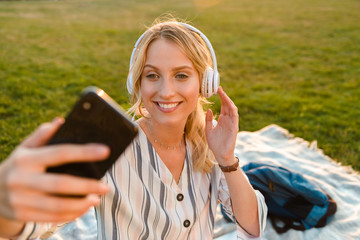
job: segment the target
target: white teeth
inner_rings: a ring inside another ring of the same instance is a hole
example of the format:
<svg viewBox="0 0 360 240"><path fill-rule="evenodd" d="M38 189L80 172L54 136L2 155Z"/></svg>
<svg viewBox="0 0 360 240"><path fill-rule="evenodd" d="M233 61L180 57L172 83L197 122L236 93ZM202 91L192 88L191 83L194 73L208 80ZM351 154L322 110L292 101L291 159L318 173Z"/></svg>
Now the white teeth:
<svg viewBox="0 0 360 240"><path fill-rule="evenodd" d="M178 104L178 103L167 104L159 103L159 106L162 108L168 109L176 107Z"/></svg>

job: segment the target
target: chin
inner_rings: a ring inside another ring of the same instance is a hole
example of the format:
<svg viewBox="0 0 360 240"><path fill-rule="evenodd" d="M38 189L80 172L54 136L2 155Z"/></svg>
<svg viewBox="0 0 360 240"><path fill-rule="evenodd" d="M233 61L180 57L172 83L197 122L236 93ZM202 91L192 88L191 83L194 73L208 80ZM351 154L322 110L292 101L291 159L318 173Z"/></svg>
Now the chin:
<svg viewBox="0 0 360 240"><path fill-rule="evenodd" d="M179 125L187 123L186 122L187 118L183 118L165 117L160 116L158 117L152 118L152 119L161 125L166 126L178 127Z"/></svg>

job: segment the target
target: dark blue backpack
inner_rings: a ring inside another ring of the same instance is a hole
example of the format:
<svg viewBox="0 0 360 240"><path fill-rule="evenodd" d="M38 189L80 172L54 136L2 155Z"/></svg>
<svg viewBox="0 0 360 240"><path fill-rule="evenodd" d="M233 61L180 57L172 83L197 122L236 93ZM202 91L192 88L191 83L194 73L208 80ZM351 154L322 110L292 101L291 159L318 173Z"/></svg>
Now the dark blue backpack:
<svg viewBox="0 0 360 240"><path fill-rule="evenodd" d="M326 192L313 182L311 182L298 172L292 171L283 167L260 163L251 162L241 167L246 174L253 188L258 190L264 195L265 201L268 207L268 214L275 230L279 233L283 233L290 229L303 230L309 229L313 227L324 227L328 221L329 217L335 214L337 208L336 203Z"/></svg>

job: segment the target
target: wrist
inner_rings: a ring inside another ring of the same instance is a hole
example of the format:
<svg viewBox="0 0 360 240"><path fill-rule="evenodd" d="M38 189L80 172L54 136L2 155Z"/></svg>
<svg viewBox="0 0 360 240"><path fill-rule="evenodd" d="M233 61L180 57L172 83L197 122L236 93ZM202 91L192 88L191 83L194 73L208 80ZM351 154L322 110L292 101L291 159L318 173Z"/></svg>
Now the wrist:
<svg viewBox="0 0 360 240"><path fill-rule="evenodd" d="M224 172L229 172L236 171L238 169L239 165L239 158L236 156L234 156L232 163L228 164L224 165L219 164L220 169ZM228 163L231 161L227 161L227 163Z"/></svg>
<svg viewBox="0 0 360 240"><path fill-rule="evenodd" d="M220 165L225 166L232 165L237 162L237 158L235 154L233 153L231 153L227 156L220 156L216 155L214 156L216 160L216 162Z"/></svg>

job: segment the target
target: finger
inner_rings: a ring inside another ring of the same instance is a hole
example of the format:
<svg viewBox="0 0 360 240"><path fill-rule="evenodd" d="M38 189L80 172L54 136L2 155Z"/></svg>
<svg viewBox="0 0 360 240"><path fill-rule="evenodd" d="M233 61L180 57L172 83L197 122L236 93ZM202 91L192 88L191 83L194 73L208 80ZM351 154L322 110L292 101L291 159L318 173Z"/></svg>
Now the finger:
<svg viewBox="0 0 360 240"><path fill-rule="evenodd" d="M225 115L229 113L229 101L226 94L225 93L222 88L223 87L219 87L218 91L218 95L219 95L221 101L221 105L220 114L224 115L225 113Z"/></svg>
<svg viewBox="0 0 360 240"><path fill-rule="evenodd" d="M212 125L213 119L213 113L211 109L208 109L206 113L206 127L205 125L206 131L212 130L213 128L213 123Z"/></svg>
<svg viewBox="0 0 360 240"><path fill-rule="evenodd" d="M17 210L15 210L15 215L18 215L18 209L31 209L38 212L44 212L56 214L65 214L74 213L78 215L86 211L87 209L100 203L100 197L96 195L89 195L83 198L65 197L57 197L53 195L46 195L42 193L33 191L29 191L25 192L24 191L14 192L11 196L12 207ZM26 201L23 200L26 199Z"/></svg>
<svg viewBox="0 0 360 240"><path fill-rule="evenodd" d="M110 150L108 146L102 144L91 143L87 144L65 144L53 145L35 149L30 150L23 153L22 156L16 156L21 159L21 163L24 164L28 163L32 165L30 166L37 167L44 169L50 166L56 166L68 163L78 162L97 161L103 160L109 156Z"/></svg>
<svg viewBox="0 0 360 240"><path fill-rule="evenodd" d="M39 126L33 133L26 138L24 140L20 145L20 146L31 147L38 147L44 145L64 122L64 118L55 118L52 122L44 123Z"/></svg>
<svg viewBox="0 0 360 240"><path fill-rule="evenodd" d="M86 213L86 210L85 212L77 213L78 212L73 213L53 214L55 213L40 212L36 210L24 208L23 208L15 215L15 219L22 221L29 222L40 222L59 223L68 222L72 221Z"/></svg>
<svg viewBox="0 0 360 240"><path fill-rule="evenodd" d="M57 222L55 223L67 222L71 221L85 214L89 209L90 208L83 208L79 210L70 212L59 212L55 213L53 212L41 211L36 209L24 207L19 207L21 208L18 208L15 214L15 219L23 221L40 222Z"/></svg>
<svg viewBox="0 0 360 240"><path fill-rule="evenodd" d="M233 102L224 91L221 86L218 89L218 94L220 98L221 102L221 114L229 115L233 116L238 114L238 110L236 106Z"/></svg>
<svg viewBox="0 0 360 240"><path fill-rule="evenodd" d="M29 189L41 192L53 194L72 195L81 195L96 194L100 195L105 194L109 191L109 187L106 184L94 179L90 179L62 174L37 173L35 174L22 174L22 177L15 176L15 174L9 176L8 186L12 189Z"/></svg>

